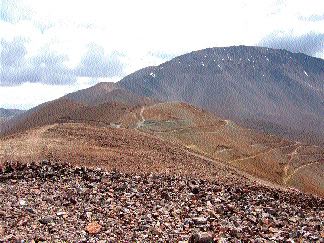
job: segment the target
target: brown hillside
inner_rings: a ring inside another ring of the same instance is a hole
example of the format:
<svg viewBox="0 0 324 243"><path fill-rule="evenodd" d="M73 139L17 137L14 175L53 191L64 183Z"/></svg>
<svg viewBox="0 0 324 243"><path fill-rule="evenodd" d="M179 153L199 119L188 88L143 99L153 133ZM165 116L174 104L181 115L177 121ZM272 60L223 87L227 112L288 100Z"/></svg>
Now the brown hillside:
<svg viewBox="0 0 324 243"><path fill-rule="evenodd" d="M178 145L165 142L160 139L144 133L135 130L111 128L87 124L75 123L67 123L63 124L56 124L29 130L27 132L0 139L0 162L11 161L20 161L24 162L37 161L46 158L46 159L66 162L76 165L84 165L92 167L100 167L110 170L116 169L120 171L134 173L148 173L152 172L157 173L186 175L201 178L212 178L216 175L225 181L237 182L235 181L246 180L234 170L230 169L221 163L214 163L210 161L194 155L185 149Z"/></svg>
<svg viewBox="0 0 324 243"><path fill-rule="evenodd" d="M64 99L61 99L48 102L40 105L6 122L2 125L1 134L12 134L17 132L21 132L35 127L52 124L59 121L60 119L68 117L72 113L81 108L85 107L85 105L68 100Z"/></svg>
<svg viewBox="0 0 324 243"><path fill-rule="evenodd" d="M121 123L128 127L135 128L163 139L169 141L183 145L198 153L213 159L223 161L223 162L257 177L283 186L294 187L305 192L313 193L324 196L324 149L320 147L307 145L270 135L258 133L252 130L243 128L228 120L222 120L197 108L181 103L161 103L139 109L134 113L130 113L122 119ZM134 122L136 116L138 120Z"/></svg>
<svg viewBox="0 0 324 243"><path fill-rule="evenodd" d="M204 160L209 159L211 163L222 163L229 166L234 170L238 169L245 174L285 187L294 187L302 191L324 196L324 189L323 184L324 180L323 165L324 152L323 148L315 146L309 146L270 135L258 133L252 130L240 127L231 121L220 119L200 109L184 103L163 103L132 106L119 103L107 103L94 106L87 106L61 99L41 106L44 110L33 113L17 126L14 131L23 131L33 127L58 123L77 123L73 125L61 125L64 129L58 130L59 126L55 124L57 128L48 141L44 140L43 135L40 143L33 143L33 147L28 148L27 157L33 154L30 158L43 158L45 150L56 159L65 159L70 161L73 156L79 161L91 162L92 165L101 164L107 156L112 160L116 161L126 155L126 160L122 159L120 163L124 163L125 168L136 169L128 162L136 159L129 159L128 151L141 152L146 143L138 142L134 128L150 135L144 139L163 139L168 146L174 146L180 149L189 149L196 156L201 156ZM117 138L116 143L123 143L125 137L127 137L126 147L122 147L123 156L119 153L108 154L101 149L94 149L94 144L104 140L116 139L110 134L104 134L113 132L120 135L121 131L124 135ZM4 158L9 154L14 158L19 158L20 154L26 154L26 147L21 147L22 151L8 149L7 142L4 142L2 146L7 147L3 153ZM145 152L146 156L154 158L160 163L160 170L169 170L170 165L164 164L164 158L152 152ZM13 141L24 140L31 141L28 131L26 137L12 136ZM69 144L70 140L84 138L87 146L81 143ZM100 133L100 136L91 137L93 143L88 144L90 133ZM75 136L76 126L78 132L84 129L77 138L70 138L71 134ZM202 173L201 169L196 168L189 171L193 173ZM181 156L175 155L170 160L181 160ZM152 165L148 170L155 169L156 165ZM71 154L67 149L73 147ZM76 154L72 151L81 151ZM179 169L177 164L175 171ZM8 141L5 137L3 141Z"/></svg>
<svg viewBox="0 0 324 243"><path fill-rule="evenodd" d="M42 104L32 109L27 111L21 115L13 118L9 122L5 122L1 125L0 134L6 135L24 131L35 127L52 124L58 122L70 121L83 122L101 122L106 124L115 123L126 112L138 107L155 103L156 101L152 99L135 95L128 91L119 87L113 83L100 83L92 87L72 93L53 101Z"/></svg>

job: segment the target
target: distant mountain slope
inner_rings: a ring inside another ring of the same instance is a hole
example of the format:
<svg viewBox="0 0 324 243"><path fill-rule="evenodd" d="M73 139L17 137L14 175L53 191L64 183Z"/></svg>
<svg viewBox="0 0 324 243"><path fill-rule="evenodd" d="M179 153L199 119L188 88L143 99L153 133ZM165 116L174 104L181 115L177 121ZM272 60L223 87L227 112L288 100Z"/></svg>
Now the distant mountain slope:
<svg viewBox="0 0 324 243"><path fill-rule="evenodd" d="M122 103L128 105L140 105L146 103L150 103L151 99L141 96L136 95L114 83L108 82L103 82L95 85L86 89L80 90L66 95L61 98L82 103L86 105L92 106L101 104L106 103Z"/></svg>
<svg viewBox="0 0 324 243"><path fill-rule="evenodd" d="M28 130L28 129L40 126L52 124L58 122L74 121L75 122L99 122L107 124L116 123L121 116L126 112L144 105L152 104L156 101L152 99L132 94L131 92L119 87L113 83L100 83L95 86L66 95L54 101L47 102L27 111L19 116L15 117L8 122L4 121L1 127L0 133L5 135Z"/></svg>
<svg viewBox="0 0 324 243"><path fill-rule="evenodd" d="M57 122L62 118L68 117L70 114L85 106L82 104L78 103L64 99L56 100L44 103L34 108L33 108L3 124L1 131L2 134L10 134L25 131L31 128L51 124Z"/></svg>
<svg viewBox="0 0 324 243"><path fill-rule="evenodd" d="M23 110L15 109L8 109L0 108L0 118L9 118L20 114L24 112Z"/></svg>
<svg viewBox="0 0 324 243"><path fill-rule="evenodd" d="M158 66L145 68L127 76L117 84L139 95L154 97L159 99L172 101L176 100L186 102L206 109L224 118L233 120L243 125L296 139L307 141L311 143L324 143L324 60L301 54L292 53L284 50L256 47L237 46L225 48L213 48L197 51L177 57Z"/></svg>
<svg viewBox="0 0 324 243"><path fill-rule="evenodd" d="M12 118L21 114L26 111L15 109L8 109L0 108L0 135L3 128L4 124L10 120Z"/></svg>

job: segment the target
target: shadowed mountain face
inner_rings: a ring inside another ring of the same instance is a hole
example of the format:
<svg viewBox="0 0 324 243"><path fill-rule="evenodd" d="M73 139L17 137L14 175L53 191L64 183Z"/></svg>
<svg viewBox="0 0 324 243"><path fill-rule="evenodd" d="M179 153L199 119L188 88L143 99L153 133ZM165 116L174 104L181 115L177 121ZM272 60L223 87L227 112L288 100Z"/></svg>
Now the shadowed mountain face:
<svg viewBox="0 0 324 243"><path fill-rule="evenodd" d="M126 77L119 82L120 85L139 95L154 97L164 100L174 100L183 101L203 108L225 118L234 120L245 126L312 143L324 143L324 60L301 54L292 53L284 50L278 50L266 48L238 46L226 48L212 48L194 52L177 57L170 61L155 67L149 67L138 71Z"/></svg>
<svg viewBox="0 0 324 243"><path fill-rule="evenodd" d="M21 115L24 111L23 110L13 109L8 109L0 108L0 133L2 129L2 124L3 124L12 118L19 115L20 113Z"/></svg>
<svg viewBox="0 0 324 243"><path fill-rule="evenodd" d="M95 106L100 104L109 103L121 103L127 105L140 105L144 103L147 103L151 102L151 99L144 97L136 95L125 89L119 86L115 83L107 82L103 82L89 88L77 91L66 95L61 98L69 100L76 102L82 103L89 106Z"/></svg>
<svg viewBox="0 0 324 243"><path fill-rule="evenodd" d="M0 108L0 118L9 118L20 114L24 112L23 110L15 109L8 109Z"/></svg>

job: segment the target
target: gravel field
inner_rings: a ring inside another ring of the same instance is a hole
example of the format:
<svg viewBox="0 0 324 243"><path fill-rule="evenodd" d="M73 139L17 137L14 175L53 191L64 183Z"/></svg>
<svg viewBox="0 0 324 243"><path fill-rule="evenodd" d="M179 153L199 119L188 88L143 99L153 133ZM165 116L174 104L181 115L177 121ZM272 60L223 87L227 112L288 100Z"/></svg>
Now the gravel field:
<svg viewBox="0 0 324 243"><path fill-rule="evenodd" d="M106 172L100 169L88 169L84 167L73 167L69 165L44 161L38 164L10 164L0 167L0 242L31 241L108 242L176 242L180 241L199 242L223 241L230 242L247 241L251 242L270 241L286 241L324 242L324 200L297 192L272 189L247 182L226 184L216 175L215 180L210 181L194 178L153 174L125 174L114 171Z"/></svg>

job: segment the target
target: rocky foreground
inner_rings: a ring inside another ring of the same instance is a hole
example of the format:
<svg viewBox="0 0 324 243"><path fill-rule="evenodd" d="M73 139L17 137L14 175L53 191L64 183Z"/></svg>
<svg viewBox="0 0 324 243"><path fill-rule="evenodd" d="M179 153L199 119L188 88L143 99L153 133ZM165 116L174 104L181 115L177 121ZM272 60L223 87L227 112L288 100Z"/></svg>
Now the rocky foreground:
<svg viewBox="0 0 324 243"><path fill-rule="evenodd" d="M39 164L8 164L0 169L0 242L27 240L46 241L60 240L64 241L93 242L139 241L144 242L174 242L181 241L198 242L220 241L268 241L324 241L324 200L296 192L286 192L247 183L235 184L218 183L217 178L214 182L174 176L154 175L135 175L76 167L44 161Z"/></svg>

